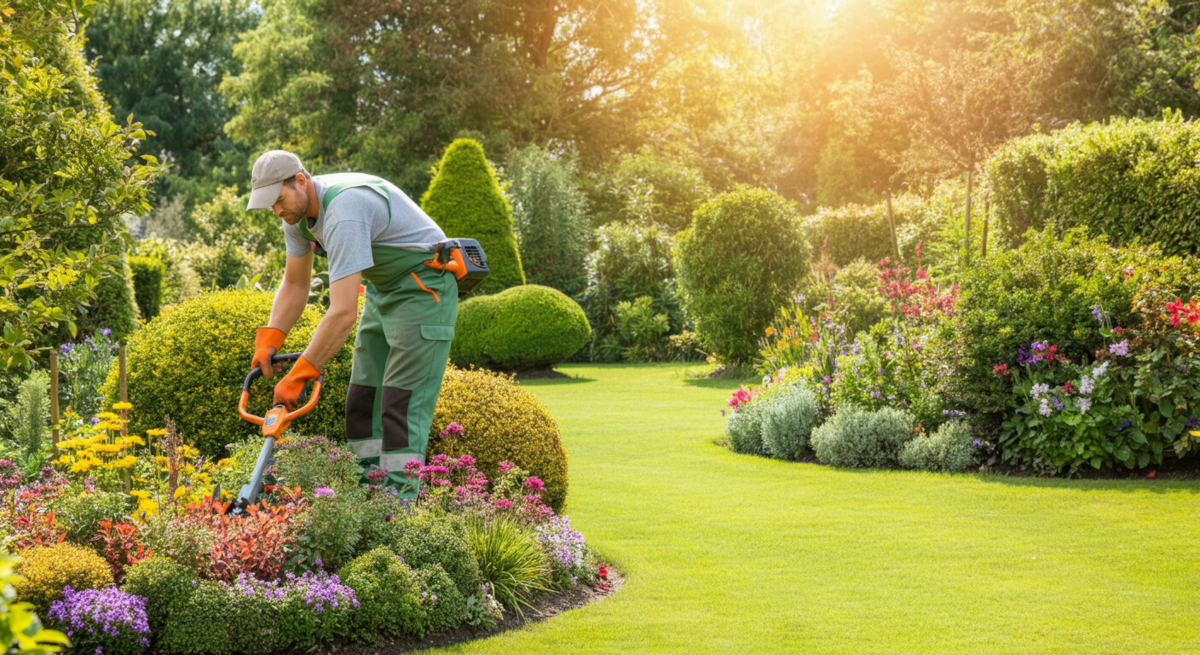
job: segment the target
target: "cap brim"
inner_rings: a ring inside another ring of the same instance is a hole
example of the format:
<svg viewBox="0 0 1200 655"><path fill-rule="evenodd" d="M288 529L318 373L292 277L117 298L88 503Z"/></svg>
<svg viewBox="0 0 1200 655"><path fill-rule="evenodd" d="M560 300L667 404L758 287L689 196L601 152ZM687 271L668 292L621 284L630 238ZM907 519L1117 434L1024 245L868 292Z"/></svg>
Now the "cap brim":
<svg viewBox="0 0 1200 655"><path fill-rule="evenodd" d="M253 190L247 206L247 210L270 208L278 200L283 181L277 183L261 187Z"/></svg>

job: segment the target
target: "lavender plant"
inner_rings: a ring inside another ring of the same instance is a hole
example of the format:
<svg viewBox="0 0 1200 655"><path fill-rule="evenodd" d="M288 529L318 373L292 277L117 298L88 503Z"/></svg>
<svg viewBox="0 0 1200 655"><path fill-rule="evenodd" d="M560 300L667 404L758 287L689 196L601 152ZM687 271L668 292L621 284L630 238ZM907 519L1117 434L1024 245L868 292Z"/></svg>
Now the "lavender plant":
<svg viewBox="0 0 1200 655"><path fill-rule="evenodd" d="M150 630L147 619L145 598L123 592L114 587L98 590L85 590L77 592L68 585L63 592L63 600L53 602L48 616L62 627L71 641L74 652L110 655L141 655L148 647Z"/></svg>

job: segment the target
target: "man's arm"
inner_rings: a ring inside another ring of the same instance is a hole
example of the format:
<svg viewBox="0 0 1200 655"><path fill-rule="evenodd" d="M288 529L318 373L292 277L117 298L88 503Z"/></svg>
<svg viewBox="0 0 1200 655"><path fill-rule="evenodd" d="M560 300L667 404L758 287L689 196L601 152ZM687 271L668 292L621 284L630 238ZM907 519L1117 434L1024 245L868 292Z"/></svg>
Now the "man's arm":
<svg viewBox="0 0 1200 655"><path fill-rule="evenodd" d="M267 326L288 333L301 316L308 301L311 278L313 255L311 251L303 257L287 257L283 279L275 295L270 318ZM281 369L283 364L277 364L273 369L263 364L264 377L272 377L273 372Z"/></svg>
<svg viewBox="0 0 1200 655"><path fill-rule="evenodd" d="M333 282L330 286L330 306L319 323L312 340L304 352L302 357L320 371L345 343L358 315L358 302L361 273L356 272Z"/></svg>

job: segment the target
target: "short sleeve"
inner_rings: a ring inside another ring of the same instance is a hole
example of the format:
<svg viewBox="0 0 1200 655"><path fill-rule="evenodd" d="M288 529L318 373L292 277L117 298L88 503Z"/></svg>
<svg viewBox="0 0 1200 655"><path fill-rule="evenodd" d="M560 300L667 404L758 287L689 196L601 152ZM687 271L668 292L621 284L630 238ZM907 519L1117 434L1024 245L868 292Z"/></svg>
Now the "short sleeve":
<svg viewBox="0 0 1200 655"><path fill-rule="evenodd" d="M344 219L329 227L328 233L324 235L324 245L328 253L328 259L330 263L329 278L330 283L355 273L368 269L374 264L371 249L371 223L365 220L356 220Z"/></svg>
<svg viewBox="0 0 1200 655"><path fill-rule="evenodd" d="M307 256L311 249L310 243L303 235L298 225L290 225L282 221L285 240L286 249L288 257L301 258Z"/></svg>

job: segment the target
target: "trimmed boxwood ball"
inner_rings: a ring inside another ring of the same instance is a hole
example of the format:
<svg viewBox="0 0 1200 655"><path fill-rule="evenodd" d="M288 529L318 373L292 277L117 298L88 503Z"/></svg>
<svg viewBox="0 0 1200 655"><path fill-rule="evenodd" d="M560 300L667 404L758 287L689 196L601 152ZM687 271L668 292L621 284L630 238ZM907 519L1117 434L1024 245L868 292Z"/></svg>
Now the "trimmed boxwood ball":
<svg viewBox="0 0 1200 655"><path fill-rule="evenodd" d="M164 426L164 415L169 415L184 438L208 457L226 458L225 445L260 432L260 428L240 418L236 411L244 378L249 371L254 347L255 328L267 324L273 300L271 293L248 290L232 290L206 294L178 306L173 310L154 319L130 339L128 354L128 391L131 404L130 431L136 434ZM353 337L325 366L325 380L321 400L313 411L291 424L297 432L344 440L344 399L350 375ZM309 304L283 344L282 352L302 351L311 339L322 312ZM251 413L261 416L270 408L276 378L255 381L248 409ZM115 366L104 387L109 404L117 400L117 379Z"/></svg>
<svg viewBox="0 0 1200 655"><path fill-rule="evenodd" d="M912 415L905 411L889 408L870 410L852 406L847 406L840 409L828 420L811 433L811 446L821 460L833 466L849 468L883 468L894 467L898 462L898 457L905 445L914 438L915 421Z"/></svg>
<svg viewBox="0 0 1200 655"><path fill-rule="evenodd" d="M566 452L561 444L559 426L537 399L506 376L486 371L461 369L451 366L447 369L433 419L428 450L429 457L442 453L455 457L467 453L476 459L478 468L491 479L496 479L499 461L511 461L545 483L544 502L561 513L566 501L568 485ZM461 436L448 435L444 439L438 436L453 421L464 428Z"/></svg>
<svg viewBox="0 0 1200 655"><path fill-rule="evenodd" d="M589 341L591 330L586 314L576 302L557 290L540 285L525 285L508 289L495 295L470 298L460 305L450 356L451 361L458 366L472 365L501 370L519 370L545 368L568 359Z"/></svg>
<svg viewBox="0 0 1200 655"><path fill-rule="evenodd" d="M515 235L511 209L499 187L495 173L485 156L481 145L472 139L457 139L448 146L429 186L420 201L421 207L443 230L448 238L470 238L478 240L486 255L490 273L472 292L479 295L499 292L507 288L524 284L526 280L522 267Z"/></svg>
<svg viewBox="0 0 1200 655"><path fill-rule="evenodd" d="M30 548L17 554L24 559L16 570L24 578L16 586L17 598L32 603L41 615L45 616L53 601L61 600L63 589L69 585L76 591L105 588L114 584L112 573L108 563L92 549L64 542L55 545Z"/></svg>

